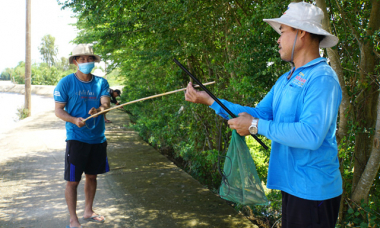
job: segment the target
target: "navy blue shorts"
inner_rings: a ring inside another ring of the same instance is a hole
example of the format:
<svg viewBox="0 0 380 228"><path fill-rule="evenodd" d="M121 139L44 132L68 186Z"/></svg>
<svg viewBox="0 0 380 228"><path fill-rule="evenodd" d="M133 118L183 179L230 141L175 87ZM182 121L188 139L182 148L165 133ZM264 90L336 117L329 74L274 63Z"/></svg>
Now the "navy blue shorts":
<svg viewBox="0 0 380 228"><path fill-rule="evenodd" d="M336 197L331 199L320 201L308 200L296 197L287 193L282 191L282 228L334 228L337 220L339 211L341 196Z"/></svg>
<svg viewBox="0 0 380 228"><path fill-rule="evenodd" d="M107 140L103 143L97 144L90 144L74 140L68 140L66 144L65 165L64 179L67 181L79 182L83 173L87 174L94 175L105 173L109 171L109 166L107 156Z"/></svg>

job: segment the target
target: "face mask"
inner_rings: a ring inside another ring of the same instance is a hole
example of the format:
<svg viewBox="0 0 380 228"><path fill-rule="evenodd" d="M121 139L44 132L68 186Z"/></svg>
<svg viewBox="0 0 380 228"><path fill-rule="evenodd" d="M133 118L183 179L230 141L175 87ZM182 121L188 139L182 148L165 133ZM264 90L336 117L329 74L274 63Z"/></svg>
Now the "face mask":
<svg viewBox="0 0 380 228"><path fill-rule="evenodd" d="M92 73L91 72L94 67L94 62L90 62L86 63L82 63L80 64L78 63L79 70L83 73L86 74Z"/></svg>

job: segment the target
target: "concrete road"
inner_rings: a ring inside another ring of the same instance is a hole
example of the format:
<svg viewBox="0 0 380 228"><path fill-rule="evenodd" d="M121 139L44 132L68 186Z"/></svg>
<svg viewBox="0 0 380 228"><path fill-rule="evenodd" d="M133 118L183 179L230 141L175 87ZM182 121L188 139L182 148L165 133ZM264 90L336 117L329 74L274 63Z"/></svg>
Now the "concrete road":
<svg viewBox="0 0 380 228"><path fill-rule="evenodd" d="M94 208L96 212L105 216L107 220L102 224L80 220L84 227L125 227L158 228L165 227L169 228L184 227L257 227L214 194L203 186L142 140L137 133L125 127L129 122L128 115L117 109L107 114L107 118L114 122L107 125L108 155L111 169L109 173L99 176ZM45 227L49 228L64 227L70 223L64 195L65 182L63 178L65 145L65 133L64 122L57 118L52 110L18 122L15 128L4 134L0 140L0 227ZM84 205L83 179L78 191L78 216L82 217Z"/></svg>

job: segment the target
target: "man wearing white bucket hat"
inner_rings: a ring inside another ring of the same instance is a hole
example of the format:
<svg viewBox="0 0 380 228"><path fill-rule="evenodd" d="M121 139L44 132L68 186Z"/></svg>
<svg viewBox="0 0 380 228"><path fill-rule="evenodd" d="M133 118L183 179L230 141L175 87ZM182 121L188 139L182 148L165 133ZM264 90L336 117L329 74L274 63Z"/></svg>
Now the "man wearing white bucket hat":
<svg viewBox="0 0 380 228"><path fill-rule="evenodd" d="M100 62L100 57L95 55L91 46L84 44L80 44L73 49L72 54L69 58L69 63L77 65L77 69L76 73L71 74L61 79L56 87L54 91L55 107L55 115L66 122L66 142L65 167L64 178L67 182L65 192L66 201L70 215L70 224L66 227L81 227L76 211L77 197L77 188L81 179L83 172L85 173L85 205L83 219L96 222L105 222L105 217L97 214L93 211L93 203L95 195L97 183L97 175L104 173L109 171L106 148L107 148L107 143L105 135L105 125L103 116L95 118L91 121L84 122L83 120L87 117L109 108L110 104L109 85L106 79L91 74L95 62Z"/></svg>
<svg viewBox="0 0 380 228"><path fill-rule="evenodd" d="M228 121L230 128L235 129L241 135L260 134L265 136L272 141L271 152L269 163L267 184L267 188L282 190L282 228L298 228L313 227L334 228L337 220L342 189L342 180L339 167L337 144L335 133L339 106L342 98L340 85L336 74L328 64L325 58L321 58L319 54L319 48L335 46L338 42L338 38L322 29L323 10L308 3L299 3L290 3L288 9L280 18L263 20L268 23L281 35L278 41L280 58L293 64L292 69L281 76L263 100L254 108L234 104L225 100L221 100L224 105L234 113L239 113L239 117ZM228 119L228 115L206 92L195 90L189 82L185 97L187 101L209 105L215 112L223 117Z"/></svg>

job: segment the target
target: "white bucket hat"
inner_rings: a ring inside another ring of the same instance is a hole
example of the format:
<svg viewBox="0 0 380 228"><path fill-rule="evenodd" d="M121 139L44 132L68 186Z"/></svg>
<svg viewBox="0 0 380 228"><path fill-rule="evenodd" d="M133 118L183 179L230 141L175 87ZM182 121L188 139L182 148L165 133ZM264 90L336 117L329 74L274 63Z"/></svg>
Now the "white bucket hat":
<svg viewBox="0 0 380 228"><path fill-rule="evenodd" d="M100 56L94 54L93 47L87 44L79 44L73 49L72 54L69 58L69 63L72 64L73 64L74 57L86 55L92 56L95 58L95 62L100 62L101 59Z"/></svg>
<svg viewBox="0 0 380 228"><path fill-rule="evenodd" d="M285 12L280 18L268 19L262 19L266 22L280 34L281 34L280 28L281 24L282 24L311 33L325 36L320 43L320 48L326 48L335 46L339 40L337 37L322 29L322 20L324 16L323 11L319 8L311 4L303 2L297 3L290 3L287 10Z"/></svg>

